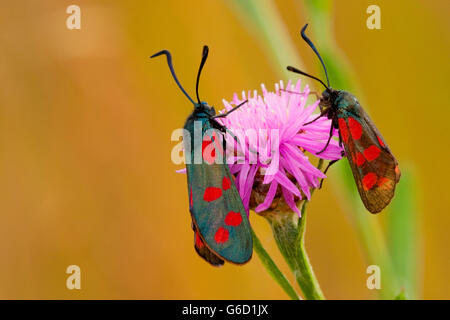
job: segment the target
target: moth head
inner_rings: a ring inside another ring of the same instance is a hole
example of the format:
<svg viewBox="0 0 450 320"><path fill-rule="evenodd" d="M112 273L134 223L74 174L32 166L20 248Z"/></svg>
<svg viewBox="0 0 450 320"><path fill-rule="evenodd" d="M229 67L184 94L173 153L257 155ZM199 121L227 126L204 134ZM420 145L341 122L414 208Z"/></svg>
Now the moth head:
<svg viewBox="0 0 450 320"><path fill-rule="evenodd" d="M197 103L195 105L195 109L199 112L204 112L210 115L210 116L214 116L216 113L214 107L210 106L209 106L207 102L201 101L203 102Z"/></svg>
<svg viewBox="0 0 450 320"><path fill-rule="evenodd" d="M326 88L322 93L322 95L320 99L320 105L321 109L326 108L328 108L332 106L334 102L337 97L338 93L338 91L331 88Z"/></svg>
<svg viewBox="0 0 450 320"><path fill-rule="evenodd" d="M331 95L330 96L330 91L327 89L323 91L322 96L322 100L327 101L329 100Z"/></svg>

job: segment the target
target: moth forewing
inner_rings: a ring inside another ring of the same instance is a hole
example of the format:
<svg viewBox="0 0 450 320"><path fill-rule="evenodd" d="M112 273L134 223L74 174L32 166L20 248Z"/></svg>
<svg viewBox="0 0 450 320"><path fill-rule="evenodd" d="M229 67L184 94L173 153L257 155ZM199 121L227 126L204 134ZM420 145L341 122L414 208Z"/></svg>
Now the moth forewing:
<svg viewBox="0 0 450 320"><path fill-rule="evenodd" d="M194 247L197 253L206 261L212 265L218 267L223 265L224 261L206 246L204 241L201 237L198 231L196 226L193 226L194 234Z"/></svg>
<svg viewBox="0 0 450 320"><path fill-rule="evenodd" d="M397 161L375 126L361 106L354 95L348 92L331 88L325 64L317 49L305 33L308 23L301 29L301 36L314 52L322 64L326 77L326 83L318 78L289 65L287 69L320 82L325 88L320 99L321 114L307 125L324 116L332 120L329 138L324 148L318 154L326 150L332 137L332 127L339 129L340 144L344 145L345 153L350 165L363 203L370 212L377 213L389 204L394 194L396 184L400 178L400 172ZM329 162L326 171L337 159Z"/></svg>
<svg viewBox="0 0 450 320"><path fill-rule="evenodd" d="M202 124L202 139L193 141L191 153L194 159L194 152L201 152L204 161L199 164L194 163L186 166L187 170L190 202L190 210L193 222L197 228L197 232L207 248L221 259L237 264L243 264L251 258L252 252L252 241L247 214L228 168L222 146L222 140L220 134L215 130L211 136L211 120L201 118ZM221 158L219 162L214 159L205 160L206 151L210 145L214 145L215 153L215 158ZM186 128L193 128L188 122ZM199 254L206 260L211 263L200 252ZM205 140L211 144L204 144Z"/></svg>
<svg viewBox="0 0 450 320"><path fill-rule="evenodd" d="M357 106L358 113L339 118L339 129L342 136L345 149L360 196L366 208L372 213L378 213L388 205L395 193L395 187L398 180L397 174L398 166L397 161L384 142L378 131L362 108Z"/></svg>

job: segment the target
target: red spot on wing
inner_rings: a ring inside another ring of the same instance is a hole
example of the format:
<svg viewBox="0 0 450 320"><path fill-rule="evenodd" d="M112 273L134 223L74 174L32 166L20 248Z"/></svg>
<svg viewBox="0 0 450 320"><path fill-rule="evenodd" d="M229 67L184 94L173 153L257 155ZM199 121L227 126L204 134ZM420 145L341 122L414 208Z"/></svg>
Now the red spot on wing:
<svg viewBox="0 0 450 320"><path fill-rule="evenodd" d="M385 145L381 138L378 136L377 135L377 139L381 147L384 147Z"/></svg>
<svg viewBox="0 0 450 320"><path fill-rule="evenodd" d="M213 143L214 139L214 136L212 139L208 136L205 136L203 141L202 144L202 156L205 161L210 164L214 163L216 155L216 151Z"/></svg>
<svg viewBox="0 0 450 320"><path fill-rule="evenodd" d="M223 243L227 242L229 237L229 231L226 229L222 227L220 227L216 232L214 238L216 242L220 244Z"/></svg>
<svg viewBox="0 0 450 320"><path fill-rule="evenodd" d="M216 133L217 132L213 132L213 136L212 140L217 143L215 145L215 151L216 149L219 155L223 155L224 151L223 150L223 144L220 142L222 141L219 136L218 138ZM217 137L218 139L216 140Z"/></svg>
<svg viewBox="0 0 450 320"><path fill-rule="evenodd" d="M377 186L383 189L388 189L390 188L390 184L388 184L392 181L391 180L385 177L382 177L378 180L377 185Z"/></svg>
<svg viewBox="0 0 450 320"><path fill-rule="evenodd" d="M205 189L205 190L203 198L205 201L210 202L216 200L221 197L222 193L222 190L219 188L213 187L209 187Z"/></svg>
<svg viewBox="0 0 450 320"><path fill-rule="evenodd" d="M231 186L231 182L229 178L228 177L224 177L222 181L222 187L224 191L229 189Z"/></svg>
<svg viewBox="0 0 450 320"><path fill-rule="evenodd" d="M204 141L202 143L202 154L203 154L205 150L212 142L209 137L205 137ZM213 149L213 152L212 150L211 154L215 154L215 149Z"/></svg>
<svg viewBox="0 0 450 320"><path fill-rule="evenodd" d="M379 155L381 151L377 146L373 145L372 145L364 150L364 154L365 158L369 161L375 160Z"/></svg>
<svg viewBox="0 0 450 320"><path fill-rule="evenodd" d="M351 117L348 118L349 130L351 135L354 140L358 140L361 138L362 132L362 127L360 123L358 121Z"/></svg>
<svg viewBox="0 0 450 320"><path fill-rule="evenodd" d="M400 178L401 174L400 170L399 169L398 165L397 164L395 168L396 178L396 182L398 182Z"/></svg>
<svg viewBox="0 0 450 320"><path fill-rule="evenodd" d="M204 244L201 238L198 233L199 232L195 232L195 244L199 249L203 247L204 245Z"/></svg>
<svg viewBox="0 0 450 320"><path fill-rule="evenodd" d="M193 205L193 199L192 190L192 186L190 189L190 206L192 209Z"/></svg>
<svg viewBox="0 0 450 320"><path fill-rule="evenodd" d="M378 179L378 176L374 173L373 172L369 172L362 178L362 182L364 190L370 190L376 183Z"/></svg>
<svg viewBox="0 0 450 320"><path fill-rule="evenodd" d="M348 129L346 124L345 119L341 118L340 117L338 121L339 127L339 129L343 142L347 143L348 142L349 134Z"/></svg>
<svg viewBox="0 0 450 320"><path fill-rule="evenodd" d="M241 214L238 212L236 212L230 211L225 218L225 224L229 226L233 226L235 227L241 224L242 220Z"/></svg>
<svg viewBox="0 0 450 320"><path fill-rule="evenodd" d="M362 166L364 163L366 159L365 158L363 154L359 152L358 152L355 158L355 160L354 160L357 166Z"/></svg>

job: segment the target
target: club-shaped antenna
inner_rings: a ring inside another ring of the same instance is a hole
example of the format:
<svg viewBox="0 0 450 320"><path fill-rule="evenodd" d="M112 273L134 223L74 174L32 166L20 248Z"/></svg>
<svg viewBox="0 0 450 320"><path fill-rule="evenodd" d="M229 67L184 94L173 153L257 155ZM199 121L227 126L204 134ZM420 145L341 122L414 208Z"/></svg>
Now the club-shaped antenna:
<svg viewBox="0 0 450 320"><path fill-rule="evenodd" d="M153 58L159 56L163 54L166 55L168 65L172 75L176 83L180 89L191 102L195 105L195 103L190 96L189 96L180 83L175 73L172 61L172 57L169 51L167 50L163 50L151 56L150 58Z"/></svg>
<svg viewBox="0 0 450 320"><path fill-rule="evenodd" d="M201 101L199 95L199 82L201 73L204 65L206 61L208 56L209 50L208 46L205 45L203 48L202 58L198 72L197 76L196 85L196 93L199 106L201 103Z"/></svg>
<svg viewBox="0 0 450 320"><path fill-rule="evenodd" d="M290 66L287 67L287 70L293 72L306 76L320 82L326 89L329 89L330 85L328 76L326 68L324 63L320 55L311 40L306 36L305 31L308 25L307 23L302 29L301 31L301 35L305 42L309 43L308 44L312 49L315 53L319 59L324 69L327 81L327 85L320 79L317 77L313 76L294 67Z"/></svg>

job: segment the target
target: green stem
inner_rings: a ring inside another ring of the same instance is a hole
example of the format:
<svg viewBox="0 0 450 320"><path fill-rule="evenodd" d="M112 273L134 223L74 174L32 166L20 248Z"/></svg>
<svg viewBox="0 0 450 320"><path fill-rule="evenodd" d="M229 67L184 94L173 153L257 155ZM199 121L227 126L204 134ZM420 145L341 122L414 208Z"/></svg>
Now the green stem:
<svg viewBox="0 0 450 320"><path fill-rule="evenodd" d="M277 282L288 295L292 300L299 300L299 297L287 279L282 272L281 272L262 245L252 228L253 246L254 249L261 261L264 266L273 279Z"/></svg>
<svg viewBox="0 0 450 320"><path fill-rule="evenodd" d="M305 199L302 205L301 212L301 217L303 218L299 218L298 224L297 245L304 245L304 237L306 226L306 212L307 204L310 202L306 199ZM323 166L324 161L323 159L319 159L317 167L317 169L321 170ZM315 190L315 188L311 188L310 191L310 198L311 198Z"/></svg>
<svg viewBox="0 0 450 320"><path fill-rule="evenodd" d="M291 212L283 213L278 212L266 217L270 224L278 247L295 276L296 280L302 291L305 299L312 300L321 300L325 299L311 265L304 245L303 236L299 236L302 240L299 244L298 239L299 235L298 230L299 228L297 223L304 225L300 228L304 233L306 218L306 210L301 219L298 219L295 213Z"/></svg>

